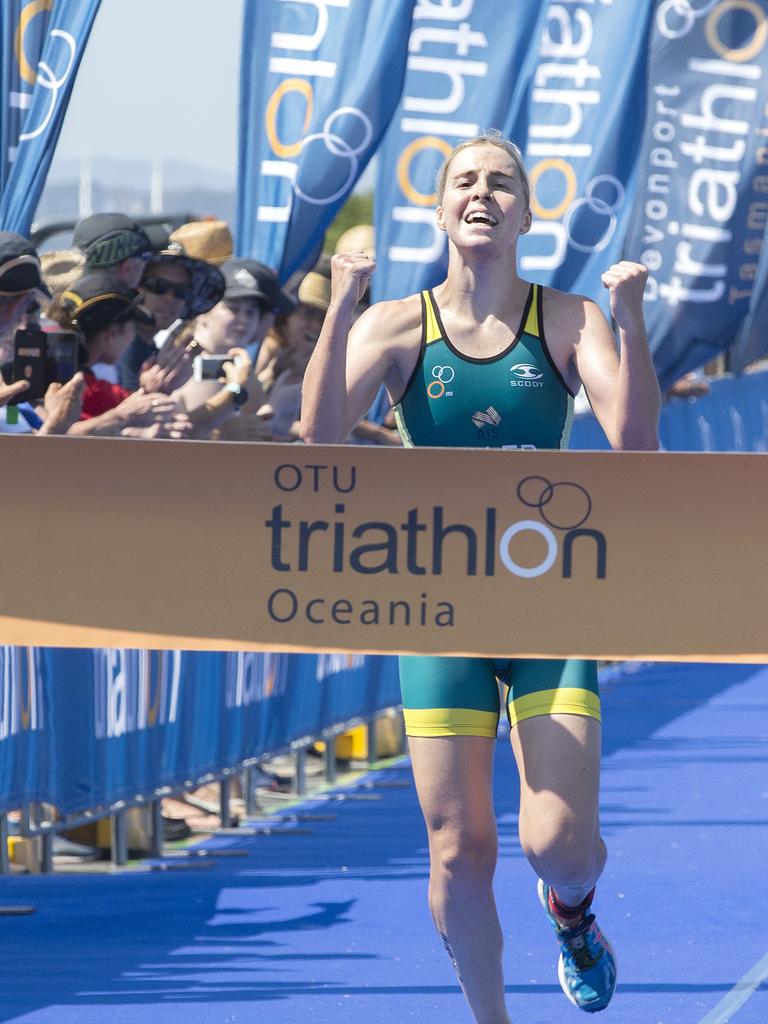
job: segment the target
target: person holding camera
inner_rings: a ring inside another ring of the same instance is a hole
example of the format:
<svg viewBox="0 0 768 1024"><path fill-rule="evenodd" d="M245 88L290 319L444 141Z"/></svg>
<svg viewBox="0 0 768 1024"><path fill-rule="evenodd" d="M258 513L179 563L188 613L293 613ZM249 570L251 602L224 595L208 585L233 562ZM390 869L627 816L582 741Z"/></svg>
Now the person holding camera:
<svg viewBox="0 0 768 1024"><path fill-rule="evenodd" d="M226 288L221 301L197 318L193 338L201 349L194 362L193 378L174 394L193 420L204 415L204 410L218 409L215 427L219 438L258 441L271 439L271 430L265 418L257 414L265 401L264 390L253 372L252 360L278 315L287 313L295 308L295 302L280 286L277 275L272 269L252 259L232 259L221 266ZM229 416L224 415L229 394Z"/></svg>
<svg viewBox="0 0 768 1024"><path fill-rule="evenodd" d="M112 366L118 362L133 337L136 323L152 324L151 314L139 304L141 293L103 271L88 272L60 295L53 313L61 326L80 335L81 355L81 371L85 380L80 421L70 429L70 433L82 435L183 437L188 435L191 426L172 398L156 393L143 391L131 394L122 387L96 375L93 368L98 364ZM137 435L136 430L149 432Z"/></svg>
<svg viewBox="0 0 768 1024"><path fill-rule="evenodd" d="M186 323L211 309L223 297L224 280L218 268L204 260L188 256L179 244L172 244L167 248L153 253L146 263L141 280L142 302L152 316L153 324L137 324L135 335L117 366L119 383L128 391L135 391L142 387L146 390L159 390L168 395L181 387L190 377L192 372L191 361L197 349L196 345L189 345L184 330Z"/></svg>

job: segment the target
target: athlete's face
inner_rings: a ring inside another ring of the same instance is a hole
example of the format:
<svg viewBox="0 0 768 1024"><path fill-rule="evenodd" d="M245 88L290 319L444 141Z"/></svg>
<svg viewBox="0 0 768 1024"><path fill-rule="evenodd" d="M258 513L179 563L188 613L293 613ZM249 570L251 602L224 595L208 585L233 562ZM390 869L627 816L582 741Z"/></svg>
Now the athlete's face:
<svg viewBox="0 0 768 1024"><path fill-rule="evenodd" d="M514 246L518 237L530 229L531 213L527 206L518 168L511 156L497 146L480 144L460 151L451 162L441 205L437 209L438 225L447 232L450 240L460 248L490 248L495 252Z"/></svg>

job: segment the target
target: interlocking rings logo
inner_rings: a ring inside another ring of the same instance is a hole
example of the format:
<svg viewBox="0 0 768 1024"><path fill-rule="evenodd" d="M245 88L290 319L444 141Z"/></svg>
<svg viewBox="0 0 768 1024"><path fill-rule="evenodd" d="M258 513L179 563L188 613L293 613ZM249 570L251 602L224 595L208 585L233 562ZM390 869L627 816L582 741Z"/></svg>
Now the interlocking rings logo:
<svg viewBox="0 0 768 1024"><path fill-rule="evenodd" d="M59 29L54 29L49 33L50 39L60 39L63 44L56 47L56 65L65 64L64 68L57 73L46 60L39 59L37 73L28 62L25 51L25 38L35 17L52 9L52 0L33 0L22 10L15 38L15 52L21 78L30 85L38 86L51 92L48 108L41 122L34 128L19 134L19 142L31 140L45 132L56 108L59 93L67 84L75 64L77 49L77 42L70 33Z"/></svg>
<svg viewBox="0 0 768 1024"><path fill-rule="evenodd" d="M699 4L689 0L664 0L659 5L656 15L657 26L662 35L669 39L675 39L687 35L691 30L696 20L707 16L711 10L715 7L719 0L700 0Z"/></svg>
<svg viewBox="0 0 768 1024"><path fill-rule="evenodd" d="M526 506L537 509L545 523L554 529L566 531L577 529L583 525L590 516L592 509L591 497L583 486L572 482L564 482L552 483L545 478L538 476L529 476L520 481L517 488L518 499Z"/></svg>
<svg viewBox="0 0 768 1024"><path fill-rule="evenodd" d="M427 386L427 393L430 398L435 399L443 397L446 392L446 385L452 383L455 377L455 370L450 366L435 366L432 370L432 375L435 379Z"/></svg>
<svg viewBox="0 0 768 1024"><path fill-rule="evenodd" d="M334 177L330 165L341 159L348 164L345 178L342 184L334 189L330 195L322 196L308 191L309 185L301 186L298 181L294 181L293 186L296 196L313 205L328 205L345 195L358 176L359 158L368 148L373 138L373 126L367 115L357 107L345 106L334 110L324 121L322 131L309 134L301 141L300 151L303 155L308 148L321 142L328 156L322 154L317 161L303 160L304 167L311 165L310 177L314 186ZM358 121L362 132L360 140L353 145L339 134L343 127L336 127L345 118Z"/></svg>
<svg viewBox="0 0 768 1024"><path fill-rule="evenodd" d="M607 563L607 539L599 530L582 528L592 511L592 500L585 488L573 482L552 482L540 476L530 476L521 480L517 487L517 496L523 505L537 510L543 522L536 519L527 519L515 522L504 531L499 543L499 554L504 567L515 576L527 579L540 577L551 570L562 550L562 575L564 579L571 578L574 564L574 545L589 540L595 545L595 579L605 579ZM513 540L527 534L532 534L545 544L545 556L536 564L521 564L513 551Z"/></svg>
<svg viewBox="0 0 768 1024"><path fill-rule="evenodd" d="M563 222L570 246L580 252L585 253L599 252L605 249L613 237L617 224L617 212L623 204L625 196L624 186L615 176L608 174L600 174L591 179L586 186L585 195L571 203L565 215ZM581 224L582 229L592 225L596 218L607 218L607 223L596 241L579 241L574 236L575 229ZM602 186L615 191L611 203L595 192ZM583 214L585 210L594 216L590 217Z"/></svg>
<svg viewBox="0 0 768 1024"><path fill-rule="evenodd" d="M519 379L538 380L543 377L543 373L535 366L531 364L516 364L510 368L510 372Z"/></svg>

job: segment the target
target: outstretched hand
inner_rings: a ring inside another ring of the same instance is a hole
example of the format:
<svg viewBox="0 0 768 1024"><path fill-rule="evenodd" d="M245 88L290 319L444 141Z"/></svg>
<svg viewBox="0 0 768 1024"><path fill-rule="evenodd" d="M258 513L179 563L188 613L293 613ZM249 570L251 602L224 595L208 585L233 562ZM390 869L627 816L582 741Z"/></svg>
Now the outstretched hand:
<svg viewBox="0 0 768 1024"><path fill-rule="evenodd" d="M611 314L618 327L627 330L643 328L643 296L648 273L647 267L642 264L626 261L620 261L609 268L601 277L603 285L609 290Z"/></svg>

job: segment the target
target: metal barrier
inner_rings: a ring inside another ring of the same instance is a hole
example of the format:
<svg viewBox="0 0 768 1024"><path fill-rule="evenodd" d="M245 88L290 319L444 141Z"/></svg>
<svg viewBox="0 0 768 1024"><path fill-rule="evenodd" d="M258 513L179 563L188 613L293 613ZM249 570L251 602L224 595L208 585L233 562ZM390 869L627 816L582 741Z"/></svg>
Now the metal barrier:
<svg viewBox="0 0 768 1024"><path fill-rule="evenodd" d="M336 767L334 752L337 735L354 726L365 725L371 734L376 718L386 709L400 705L395 659L362 656L251 654L0 648L0 872L9 870L7 811L22 808L17 835L39 840L39 868L51 870L53 838L61 832L108 817L112 819L112 859L117 866L128 860L125 813L129 807L150 807L152 853L163 847L159 803L162 797L185 793L211 781L219 781L222 825L231 824L230 791L233 775L243 773L247 811L255 808L249 773L258 762L285 752L293 753L296 796L307 792L306 748L321 738L326 744L325 781L334 782Z"/></svg>

